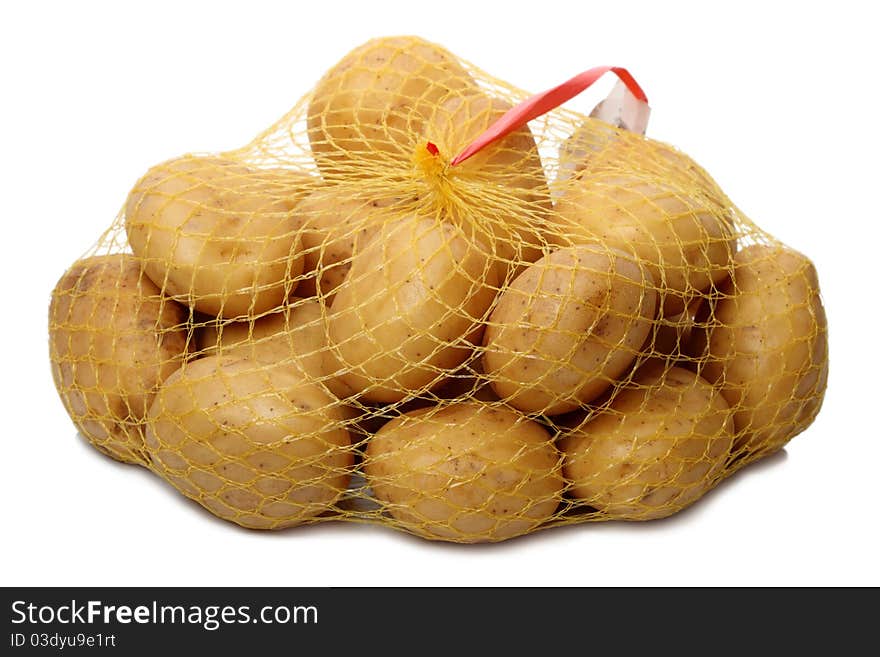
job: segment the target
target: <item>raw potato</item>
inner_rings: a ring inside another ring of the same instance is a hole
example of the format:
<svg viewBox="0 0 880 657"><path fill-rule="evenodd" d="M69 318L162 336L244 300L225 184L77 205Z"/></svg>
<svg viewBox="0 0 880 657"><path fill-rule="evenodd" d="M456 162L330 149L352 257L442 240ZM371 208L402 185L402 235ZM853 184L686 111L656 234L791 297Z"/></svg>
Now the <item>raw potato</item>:
<svg viewBox="0 0 880 657"><path fill-rule="evenodd" d="M200 503L217 516L248 528L277 529L295 526L331 509L347 487L354 458L345 424L346 418L329 394L297 373L232 356L215 356L192 361L165 381L149 412L145 444L155 471L188 497Z"/></svg>
<svg viewBox="0 0 880 657"><path fill-rule="evenodd" d="M554 197L561 195L570 187L572 180L582 174L586 169L592 169L602 153L612 150L620 139L626 139L627 130L594 118L588 118L560 146L558 156L558 170L553 186Z"/></svg>
<svg viewBox="0 0 880 657"><path fill-rule="evenodd" d="M269 363L291 359L295 349L289 336L290 324L290 311L286 308L279 310L250 321L226 321L206 324L197 328L197 343L200 356L233 355Z"/></svg>
<svg viewBox="0 0 880 657"><path fill-rule="evenodd" d="M655 177L633 173L598 171L587 171L573 182L558 201L556 207L567 241L576 243L599 240L608 245L641 258L659 289L661 314L668 317L679 314L695 299L705 294L730 275L732 256L736 249L736 241L730 226L720 217L716 208L701 197Z"/></svg>
<svg viewBox="0 0 880 657"><path fill-rule="evenodd" d="M353 255L368 241L383 222L400 215L384 211L388 207L401 204L401 199L382 197L368 199L344 188L324 187L316 190L299 203L294 212L294 221L303 227L301 234L304 260L303 277L297 287L297 294L302 297L324 296L330 304L334 290L342 283L351 267Z"/></svg>
<svg viewBox="0 0 880 657"><path fill-rule="evenodd" d="M694 502L715 485L723 473L733 441L733 419L728 405L718 390L692 372L678 367L666 369L663 363L647 364L637 375L632 384L618 390L609 405L563 439L559 445L565 454L564 475L571 485L570 494L614 520L650 520L670 515Z"/></svg>
<svg viewBox="0 0 880 657"><path fill-rule="evenodd" d="M369 167L360 172L358 168L392 160L407 164L412 154L415 136L421 135L424 121L447 94L475 88L475 82L453 55L441 47L418 38L402 36L373 39L350 52L318 82L308 108L308 135L315 160L326 179L345 178L369 173Z"/></svg>
<svg viewBox="0 0 880 657"><path fill-rule="evenodd" d="M296 286L295 279L302 273L301 243L290 213L308 187L308 177L294 172L253 170L231 161L216 157L185 156L153 167L135 186L127 199L125 225L132 251L144 262L145 272L165 293L201 312L226 318L258 315L281 305Z"/></svg>
<svg viewBox="0 0 880 657"><path fill-rule="evenodd" d="M158 288L142 274L138 262L129 255L93 256L77 262L64 275L53 290L49 313L50 356L55 383L62 400L77 429L100 451L120 461L145 464L142 427L147 410L160 383L182 364L187 344L186 311L174 302L160 297Z"/></svg>
<svg viewBox="0 0 880 657"><path fill-rule="evenodd" d="M326 386L338 399L351 396L351 390L335 377L334 361L329 357L324 313L321 303L315 299L299 299L283 309L252 321L224 323L218 326L210 324L199 329L199 347L203 356L221 355L242 357L284 368L298 367L310 380Z"/></svg>
<svg viewBox="0 0 880 657"><path fill-rule="evenodd" d="M511 107L508 103L478 91L450 98L436 108L426 125L424 137L438 148L440 154L433 156L424 149L417 161L422 164L429 194L433 194L436 205L473 228L482 241L491 245L505 267L514 269L523 262L533 262L542 256L542 246L547 243L546 231L549 212L552 207L547 181L534 137L527 125L521 127L454 167L444 165L463 150Z"/></svg>
<svg viewBox="0 0 880 657"><path fill-rule="evenodd" d="M374 493L399 526L427 538L467 543L503 540L526 533L551 518L561 500L563 483L559 470L560 457L544 427L508 409L472 401L413 411L384 425L368 444L364 471Z"/></svg>
<svg viewBox="0 0 880 657"><path fill-rule="evenodd" d="M345 283L338 290L328 316L329 345L336 360L340 380L368 402L395 402L438 386L467 359L482 333L481 323L497 291L497 277L495 268L482 245L466 238L460 229L438 220L412 217L384 225L376 236L355 258Z"/></svg>
<svg viewBox="0 0 880 657"><path fill-rule="evenodd" d="M501 295L491 315L484 334L483 367L496 393L510 405L524 412L554 415L574 410L598 397L631 366L652 327L657 297L650 275L630 256L620 251L595 244L560 249L526 268Z"/></svg>
<svg viewBox="0 0 880 657"><path fill-rule="evenodd" d="M714 320L708 334L708 352L697 343L692 348L694 355L703 359L702 376L718 385L733 409L737 434L736 449L765 454L778 450L813 421L822 404L828 376L827 320L821 299L817 274L813 264L803 255L786 247L755 245L741 250L735 257L734 283L727 286L714 308Z"/></svg>
<svg viewBox="0 0 880 657"><path fill-rule="evenodd" d="M557 93L531 95L423 38L394 36L369 40L344 55L280 117L238 147L177 157L142 170L123 207L89 252L119 254L77 262L53 290L49 329L52 377L73 423L97 449L121 461L137 463L169 483L193 514L265 531L331 521L384 525L433 541L487 543L583 522L664 518L688 506L741 468L772 453L809 425L820 409L828 377L827 329L814 268L741 212L697 162L672 146L644 137L650 110L625 70L589 116L560 106L523 122L524 112ZM606 568L587 553L544 562L547 573L578 563L582 569ZM40 461L22 462L12 454L11 466L35 471L34 487L54 484ZM351 11L334 5L337 21L294 21L293 28L343 27ZM371 561L354 552L336 568L370 567ZM200 556L171 542L163 560ZM192 68L193 79L213 61L205 51ZM813 480L814 495L826 495L820 470ZM502 20L484 27L510 38ZM299 562L294 550L287 561L295 568L321 565ZM215 88L221 105L231 88L221 84ZM149 80L143 88L161 91L161 80ZM871 372L869 338L863 370ZM220 540L209 550L230 553ZM472 15L455 11L462 26Z"/></svg>
<svg viewBox="0 0 880 657"><path fill-rule="evenodd" d="M729 212L730 203L710 175L689 156L670 145L630 132L595 119L588 119L561 145L559 157L559 174L556 187L561 191L565 189L565 182L587 170L593 171L624 172L636 170L643 175L652 175L673 183L684 189L698 190L702 198L711 204L722 213L729 213L725 220L730 221Z"/></svg>

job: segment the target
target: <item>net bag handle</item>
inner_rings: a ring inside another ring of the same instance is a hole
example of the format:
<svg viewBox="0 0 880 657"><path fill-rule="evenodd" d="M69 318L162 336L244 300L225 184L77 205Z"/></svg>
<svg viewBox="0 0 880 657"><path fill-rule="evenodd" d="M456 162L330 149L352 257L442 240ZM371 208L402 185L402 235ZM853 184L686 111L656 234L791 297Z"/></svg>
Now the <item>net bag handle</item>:
<svg viewBox="0 0 880 657"><path fill-rule="evenodd" d="M556 86L528 98L509 110L492 124L450 162L450 166L454 166L467 160L488 145L503 138L513 131L558 107L587 89L608 72L614 73L624 84L637 100L647 104L648 100L643 90L626 68L613 66L598 66L587 70ZM429 142L426 147L433 156L439 152L434 144Z"/></svg>

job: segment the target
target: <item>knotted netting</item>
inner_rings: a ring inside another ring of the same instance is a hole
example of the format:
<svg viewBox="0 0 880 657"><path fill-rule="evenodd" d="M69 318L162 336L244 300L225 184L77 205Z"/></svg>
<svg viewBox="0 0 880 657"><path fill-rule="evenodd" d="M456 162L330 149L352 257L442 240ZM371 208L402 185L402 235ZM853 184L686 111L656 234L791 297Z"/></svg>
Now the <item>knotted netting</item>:
<svg viewBox="0 0 880 657"><path fill-rule="evenodd" d="M424 537L459 542L496 541L564 523L662 518L684 508L741 467L778 450L811 423L822 402L828 370L826 321L813 264L753 224L694 160L675 148L611 123L557 107L521 122L510 119L530 96L419 37L373 39L345 56L280 120L238 151L180 156L153 167L135 184L113 226L62 277L52 294L49 321L51 368L61 399L79 431L99 450L119 460L143 465L219 517L250 528L276 529L338 519L387 524ZM507 129L466 152L505 121Z"/></svg>

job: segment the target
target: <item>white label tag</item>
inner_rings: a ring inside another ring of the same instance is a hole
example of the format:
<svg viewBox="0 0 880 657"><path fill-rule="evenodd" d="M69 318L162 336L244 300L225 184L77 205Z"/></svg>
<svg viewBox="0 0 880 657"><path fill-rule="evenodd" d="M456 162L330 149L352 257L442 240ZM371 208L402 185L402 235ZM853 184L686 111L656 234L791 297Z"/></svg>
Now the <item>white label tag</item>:
<svg viewBox="0 0 880 657"><path fill-rule="evenodd" d="M647 103L640 101L633 95L622 81L618 81L607 97L595 106L590 116L625 130L643 135L645 134L650 114L650 108Z"/></svg>

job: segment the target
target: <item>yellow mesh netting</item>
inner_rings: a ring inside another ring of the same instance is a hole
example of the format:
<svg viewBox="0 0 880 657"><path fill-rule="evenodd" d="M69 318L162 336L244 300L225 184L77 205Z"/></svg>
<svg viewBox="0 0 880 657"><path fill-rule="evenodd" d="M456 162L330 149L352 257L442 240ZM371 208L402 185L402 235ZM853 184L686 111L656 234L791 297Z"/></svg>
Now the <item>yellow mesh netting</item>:
<svg viewBox="0 0 880 657"><path fill-rule="evenodd" d="M53 292L49 322L52 369L61 398L78 429L103 453L147 467L216 515L246 527L275 529L332 519L384 523L425 537L460 542L496 541L559 524L613 519L644 520L667 516L692 503L737 469L778 449L809 425L820 408L828 373L826 324L814 265L752 224L693 160L672 147L561 108L549 112L452 167L449 161L526 94L419 38L376 38L346 55L288 114L239 151L178 157L153 167L135 184L120 215L89 253L66 272Z"/></svg>

